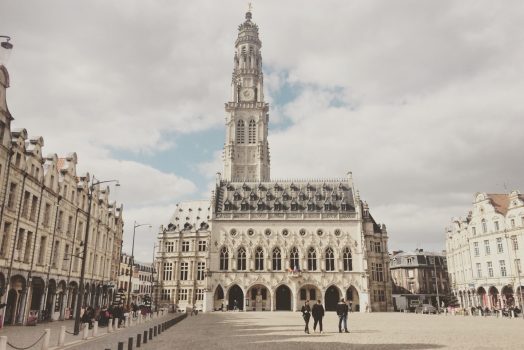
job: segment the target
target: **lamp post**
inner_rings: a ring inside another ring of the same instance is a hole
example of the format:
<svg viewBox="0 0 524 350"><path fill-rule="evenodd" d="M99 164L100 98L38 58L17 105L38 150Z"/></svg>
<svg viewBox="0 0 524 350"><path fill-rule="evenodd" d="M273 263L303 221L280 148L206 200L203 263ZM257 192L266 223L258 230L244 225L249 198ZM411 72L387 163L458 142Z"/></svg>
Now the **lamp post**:
<svg viewBox="0 0 524 350"><path fill-rule="evenodd" d="M87 255L90 224L92 203L92 199L95 186L104 183L108 183L115 182L116 186L120 186L118 180L95 181L95 177L93 176L90 186L88 188L88 208L87 221L84 241L83 242L83 246L81 272L79 284L79 289L77 297L77 303L75 315L74 335L78 335L80 328L80 314L84 292L84 281L86 265L86 259Z"/></svg>
<svg viewBox="0 0 524 350"><path fill-rule="evenodd" d="M2 64L6 63L10 55L13 45L14 44L10 43L11 38L9 36L1 35L0 34L0 38L5 40L0 43L0 47L5 50L1 53L0 54L0 64Z"/></svg>
<svg viewBox="0 0 524 350"><path fill-rule="evenodd" d="M129 307L131 302L130 301L132 285L132 279L134 263L134 248L136 229L139 227L143 226L147 226L151 228L151 224L138 224L135 220L133 230L132 249L130 263L129 285L129 286L127 298L127 306Z"/></svg>
<svg viewBox="0 0 524 350"><path fill-rule="evenodd" d="M437 307L437 312L440 313L440 300L439 295L438 280L436 268L436 262L437 258L435 255L433 258L433 263L435 278L436 295Z"/></svg>

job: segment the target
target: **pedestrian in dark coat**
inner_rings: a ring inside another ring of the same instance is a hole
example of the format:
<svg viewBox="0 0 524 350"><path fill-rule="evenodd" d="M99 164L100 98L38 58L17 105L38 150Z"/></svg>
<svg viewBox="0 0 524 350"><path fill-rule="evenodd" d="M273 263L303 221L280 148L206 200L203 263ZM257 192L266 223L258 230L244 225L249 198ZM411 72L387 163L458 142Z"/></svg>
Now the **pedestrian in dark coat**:
<svg viewBox="0 0 524 350"><path fill-rule="evenodd" d="M337 305L336 310L336 311L339 318L339 333L342 333L342 323L344 326L344 331L349 334L349 332L347 328L347 319L349 308L347 304L345 303L343 297Z"/></svg>
<svg viewBox="0 0 524 350"><path fill-rule="evenodd" d="M304 305L301 310L303 318L305 322L305 333L309 334L309 322L311 315L311 309L309 305L309 300L306 300Z"/></svg>
<svg viewBox="0 0 524 350"><path fill-rule="evenodd" d="M313 328L315 333L317 324L319 325L319 329L320 333L323 333L323 329L322 320L324 316L325 311L320 299L319 299L312 309L312 315L314 320L314 324Z"/></svg>

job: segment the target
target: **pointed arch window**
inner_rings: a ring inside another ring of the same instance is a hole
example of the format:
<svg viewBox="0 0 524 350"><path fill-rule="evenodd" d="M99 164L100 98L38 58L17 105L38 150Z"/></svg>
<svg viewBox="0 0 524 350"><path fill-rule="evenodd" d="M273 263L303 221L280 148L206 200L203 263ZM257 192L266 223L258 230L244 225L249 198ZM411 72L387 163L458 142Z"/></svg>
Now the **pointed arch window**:
<svg viewBox="0 0 524 350"><path fill-rule="evenodd" d="M264 270L264 252L262 248L260 247L258 247L255 252L255 269L256 271L260 271Z"/></svg>
<svg viewBox="0 0 524 350"><path fill-rule="evenodd" d="M250 120L248 127L248 143L251 144L255 144L256 142L256 123L254 120Z"/></svg>
<svg viewBox="0 0 524 350"><path fill-rule="evenodd" d="M272 270L275 271L281 271L282 268L281 251L279 247L273 249L272 258Z"/></svg>
<svg viewBox="0 0 524 350"><path fill-rule="evenodd" d="M245 271L246 269L246 252L245 248L242 247L238 249L237 256L237 270L241 271Z"/></svg>
<svg viewBox="0 0 524 350"><path fill-rule="evenodd" d="M249 210L249 203L248 203L244 200L241 204L241 209L242 211L246 211Z"/></svg>
<svg viewBox="0 0 524 350"><path fill-rule="evenodd" d="M244 144L245 142L245 124L243 120L239 120L237 123L236 134L236 140L237 144Z"/></svg>
<svg viewBox="0 0 524 350"><path fill-rule="evenodd" d="M317 269L317 260L316 251L312 246L308 251L308 270L311 271L316 271Z"/></svg>
<svg viewBox="0 0 524 350"><path fill-rule="evenodd" d="M297 248L295 247L293 247L290 252L290 269L295 270L300 270L299 259L299 253Z"/></svg>
<svg viewBox="0 0 524 350"><path fill-rule="evenodd" d="M229 255L228 250L226 247L223 247L220 252L220 270L228 270Z"/></svg>
<svg viewBox="0 0 524 350"><path fill-rule="evenodd" d="M309 202L307 206L308 207L308 211L314 211L315 209L315 204L313 202Z"/></svg>
<svg viewBox="0 0 524 350"><path fill-rule="evenodd" d="M344 250L343 255L343 265L344 271L351 271L353 270L352 265L352 256L351 251L347 246Z"/></svg>
<svg viewBox="0 0 524 350"><path fill-rule="evenodd" d="M333 250L332 248L328 247L325 252L325 259L326 271L335 271L335 262Z"/></svg>

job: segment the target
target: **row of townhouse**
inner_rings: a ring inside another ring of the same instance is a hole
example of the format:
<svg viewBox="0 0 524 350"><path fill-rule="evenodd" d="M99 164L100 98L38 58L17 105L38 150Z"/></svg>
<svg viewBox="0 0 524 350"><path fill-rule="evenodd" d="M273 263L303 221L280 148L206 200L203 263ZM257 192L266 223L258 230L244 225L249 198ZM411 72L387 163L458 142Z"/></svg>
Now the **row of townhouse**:
<svg viewBox="0 0 524 350"><path fill-rule="evenodd" d="M0 300L8 305L0 311L0 325L23 324L34 318L55 320L68 318L75 313L87 225L90 188L93 187L85 274L85 293L82 297L83 306L95 306L111 302L119 266L123 230L122 207L111 201L109 187L92 186L90 174L77 174L77 155L72 153L63 158L53 154L43 156L44 141L42 137L29 138L26 129L11 130L12 117L6 104L6 90L9 86L9 75L4 66L0 66Z"/></svg>

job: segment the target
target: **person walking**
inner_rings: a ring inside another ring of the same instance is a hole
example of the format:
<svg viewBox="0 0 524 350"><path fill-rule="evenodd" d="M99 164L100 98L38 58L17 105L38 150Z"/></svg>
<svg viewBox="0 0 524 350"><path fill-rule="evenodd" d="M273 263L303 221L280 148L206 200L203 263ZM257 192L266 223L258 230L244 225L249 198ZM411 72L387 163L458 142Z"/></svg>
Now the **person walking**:
<svg viewBox="0 0 524 350"><path fill-rule="evenodd" d="M305 323L305 328L304 330L306 334L309 334L309 322L311 315L311 309L309 304L309 300L306 300L304 305L301 310L303 319L304 319Z"/></svg>
<svg viewBox="0 0 524 350"><path fill-rule="evenodd" d="M322 335L323 331L323 327L322 320L324 316L325 311L320 299L319 299L312 309L312 315L314 320L314 324L313 329L315 333L317 324L319 325L319 331Z"/></svg>
<svg viewBox="0 0 524 350"><path fill-rule="evenodd" d="M348 305L345 303L343 297L337 305L336 310L336 311L339 318L339 333L342 333L342 324L344 325L344 329L345 333L349 333L349 332L347 328L347 317L349 309Z"/></svg>

